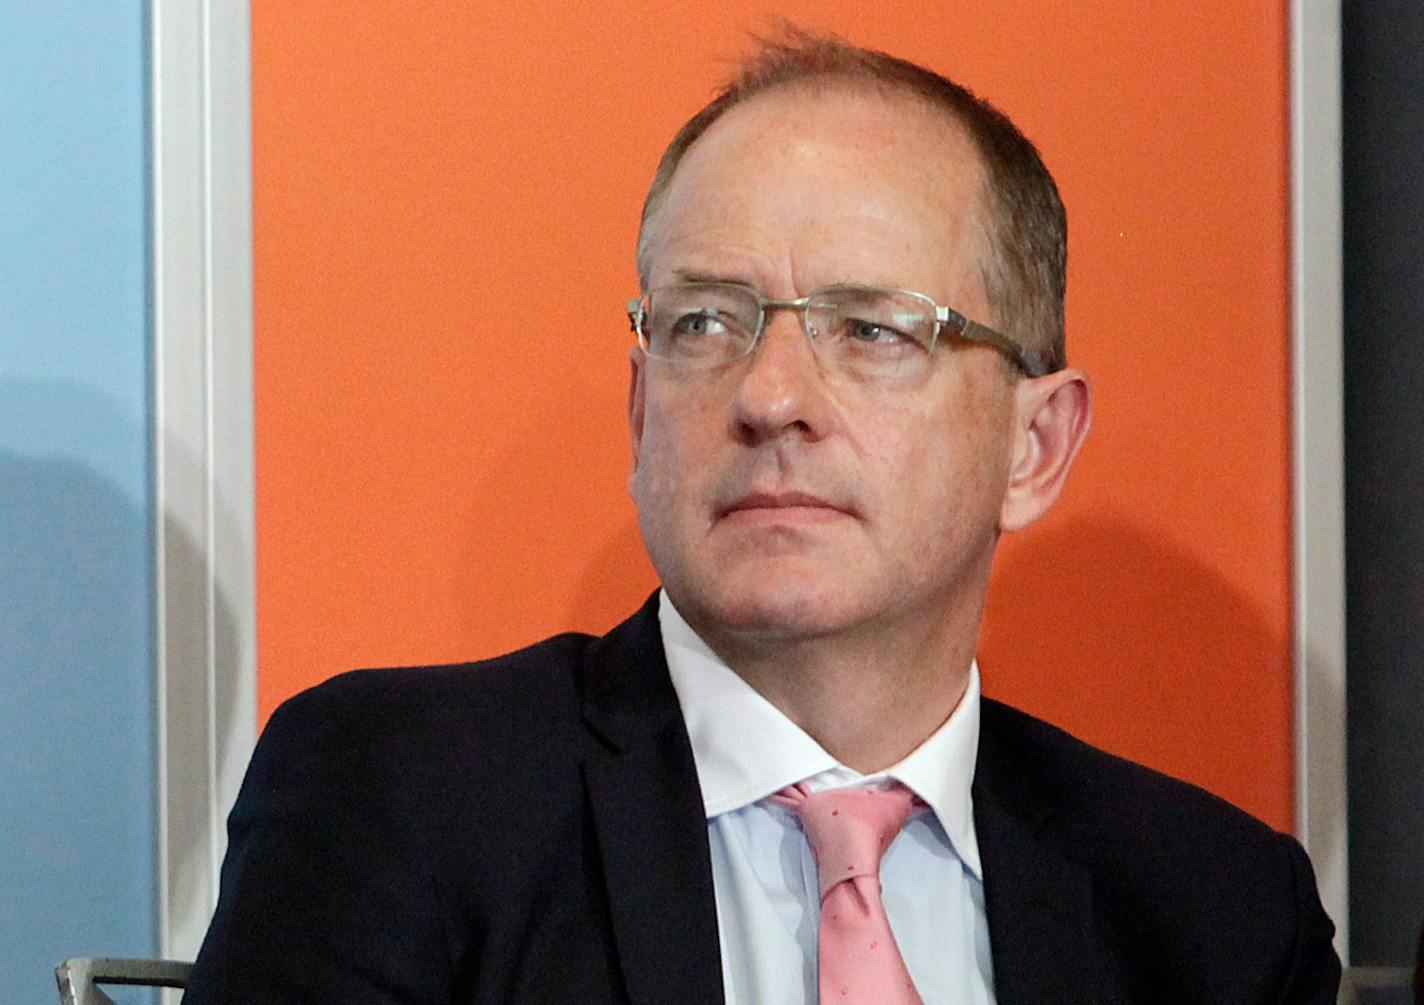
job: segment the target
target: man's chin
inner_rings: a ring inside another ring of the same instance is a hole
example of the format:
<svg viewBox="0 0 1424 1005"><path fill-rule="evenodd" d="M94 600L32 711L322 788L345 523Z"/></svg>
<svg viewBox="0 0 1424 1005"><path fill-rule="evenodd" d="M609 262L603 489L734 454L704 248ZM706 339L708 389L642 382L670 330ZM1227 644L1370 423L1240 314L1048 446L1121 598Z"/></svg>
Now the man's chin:
<svg viewBox="0 0 1424 1005"><path fill-rule="evenodd" d="M787 643L832 635L852 627L855 619L844 597L837 596L833 591L809 589L806 583L777 585L773 580L763 580L744 589L728 589L721 583L715 593L705 594L693 601L691 611L683 611L683 603L677 606L702 635L738 638L747 642L758 641Z"/></svg>

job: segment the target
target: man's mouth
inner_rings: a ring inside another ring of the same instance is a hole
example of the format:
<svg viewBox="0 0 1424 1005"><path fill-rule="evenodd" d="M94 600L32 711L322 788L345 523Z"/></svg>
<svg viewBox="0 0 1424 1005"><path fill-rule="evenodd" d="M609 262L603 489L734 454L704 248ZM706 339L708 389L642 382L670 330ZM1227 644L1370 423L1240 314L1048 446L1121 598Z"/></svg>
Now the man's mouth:
<svg viewBox="0 0 1424 1005"><path fill-rule="evenodd" d="M719 518L744 523L807 523L828 521L854 515L849 508L813 494L799 491L780 492L752 492L737 498L719 512Z"/></svg>

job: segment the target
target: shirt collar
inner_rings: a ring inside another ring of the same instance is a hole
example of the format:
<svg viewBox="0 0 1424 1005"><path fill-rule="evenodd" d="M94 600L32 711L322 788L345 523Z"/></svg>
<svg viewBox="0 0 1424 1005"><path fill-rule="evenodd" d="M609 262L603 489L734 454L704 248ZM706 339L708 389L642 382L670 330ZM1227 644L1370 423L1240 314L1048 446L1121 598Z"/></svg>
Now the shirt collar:
<svg viewBox="0 0 1424 1005"><path fill-rule="evenodd" d="M979 735L980 697L978 666L972 661L965 695L945 722L906 758L882 772L866 776L842 764L725 664L684 620L663 591L659 598L659 623L668 666L686 723L708 820L756 802L789 785L809 779L814 790L892 778L907 786L932 809L962 862L979 879L982 871L973 819L971 789Z"/></svg>

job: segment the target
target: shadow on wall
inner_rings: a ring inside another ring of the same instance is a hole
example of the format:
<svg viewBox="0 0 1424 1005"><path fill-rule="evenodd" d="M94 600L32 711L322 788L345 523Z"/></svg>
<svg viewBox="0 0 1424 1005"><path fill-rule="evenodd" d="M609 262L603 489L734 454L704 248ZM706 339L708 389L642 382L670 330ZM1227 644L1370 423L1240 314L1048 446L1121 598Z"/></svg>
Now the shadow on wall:
<svg viewBox="0 0 1424 1005"><path fill-rule="evenodd" d="M1291 763L1289 714L1290 691L1288 639L1271 629L1263 613L1210 566L1109 511L1005 541L994 575L981 645L987 691L1055 721L1088 740L1204 786L1282 829L1291 827ZM1075 665L1062 665L1055 653L1072 652Z"/></svg>
<svg viewBox="0 0 1424 1005"><path fill-rule="evenodd" d="M0 1001L50 1001L54 996L53 966L70 955L157 955L156 760L152 538L146 428L103 394L71 384L0 379L0 876ZM212 909L218 855L207 820L210 802L224 816L252 749L251 694L236 666L252 656L224 592L213 597L212 638L208 639L208 573L201 530L170 513L164 543L170 595L190 607L168 624L169 785L187 796L168 812L169 898L188 915L170 917L170 934L180 952L195 952ZM210 644L216 655L218 793L209 778L207 674L180 671L205 667ZM201 477L198 461L179 444L170 442L170 480L191 488ZM226 542L242 542L220 499L212 509Z"/></svg>
<svg viewBox="0 0 1424 1005"><path fill-rule="evenodd" d="M144 432L101 395L82 396L69 386L47 397L42 387L4 382L0 384L0 701L0 868L5 877L0 914L0 998L16 1001L50 1001L55 993L51 968L63 957L87 953L150 955L154 953L153 732L150 627L150 539L147 515L130 492L109 474L122 458L105 457L106 475L73 454L139 444L137 461L142 467ZM33 448L46 452L29 457L8 448Z"/></svg>
<svg viewBox="0 0 1424 1005"><path fill-rule="evenodd" d="M0 450L10 450L26 458L76 462L107 483L137 509L143 512L149 499L147 468L148 436L143 416L129 413L104 392L67 380L43 380L7 378L0 374Z"/></svg>
<svg viewBox="0 0 1424 1005"><path fill-rule="evenodd" d="M164 953L179 959L194 959L216 903L218 870L226 846L224 824L251 755L255 739L255 656L221 579L229 570L213 569L205 546L208 532L202 521L213 520L213 542L233 554L251 554L251 532L240 527L221 494L206 505L198 502L182 513L168 501L163 523L164 631L160 640L165 661L164 757L168 800L165 817L168 859L166 863L168 943ZM193 503L209 488L197 456L172 434L164 444L167 491Z"/></svg>
<svg viewBox="0 0 1424 1005"><path fill-rule="evenodd" d="M638 522L635 515L617 524L613 532L605 535L594 560L588 564L578 582L566 616L569 623L614 625L633 613L660 584L647 556Z"/></svg>

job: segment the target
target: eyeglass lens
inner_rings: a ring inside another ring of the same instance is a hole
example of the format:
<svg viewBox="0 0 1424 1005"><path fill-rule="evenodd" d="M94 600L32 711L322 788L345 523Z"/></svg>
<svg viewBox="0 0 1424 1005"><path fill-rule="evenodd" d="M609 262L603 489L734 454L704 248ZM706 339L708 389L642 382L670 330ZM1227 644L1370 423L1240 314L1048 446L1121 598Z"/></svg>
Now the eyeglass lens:
<svg viewBox="0 0 1424 1005"><path fill-rule="evenodd" d="M911 293L873 287L837 286L815 292L803 306L773 301L764 303L751 289L729 284L685 284L656 289L648 293L642 331L648 355L694 367L710 367L729 362L751 352L770 312L783 308L804 310L804 325L817 353L825 361L850 375L874 378L898 374L912 360L926 361L935 339L934 304L927 299Z"/></svg>

